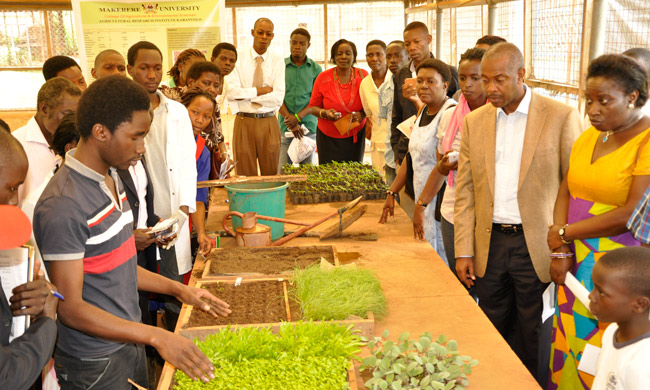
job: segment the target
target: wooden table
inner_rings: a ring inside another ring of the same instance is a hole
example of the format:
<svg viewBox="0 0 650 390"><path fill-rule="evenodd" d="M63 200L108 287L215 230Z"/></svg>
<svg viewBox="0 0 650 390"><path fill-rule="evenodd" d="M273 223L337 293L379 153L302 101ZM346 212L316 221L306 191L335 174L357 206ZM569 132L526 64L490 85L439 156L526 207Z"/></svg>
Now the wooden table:
<svg viewBox="0 0 650 390"><path fill-rule="evenodd" d="M378 222L384 201L364 201L368 206L368 212L344 232L354 233L377 232L378 241L359 241L345 238L320 241L316 238L297 238L286 244L291 246L321 244L334 245L344 259L354 260L361 267L374 270L380 280L388 301L389 316L376 324L375 335L381 335L385 329L389 329L391 339L397 339L400 333L409 331L412 339L427 331L435 337L441 334L458 341L460 353L480 360L469 377L471 389L490 390L515 389L519 390L540 389L538 384L442 260L428 243L414 240L411 221L398 205L395 209L395 217L382 226ZM335 210L345 203L307 205L286 205L286 219L311 222ZM224 189L213 189L207 230L221 230L221 218L229 211ZM234 239L222 238L222 247L235 247ZM194 274L203 267L203 262L197 261Z"/></svg>

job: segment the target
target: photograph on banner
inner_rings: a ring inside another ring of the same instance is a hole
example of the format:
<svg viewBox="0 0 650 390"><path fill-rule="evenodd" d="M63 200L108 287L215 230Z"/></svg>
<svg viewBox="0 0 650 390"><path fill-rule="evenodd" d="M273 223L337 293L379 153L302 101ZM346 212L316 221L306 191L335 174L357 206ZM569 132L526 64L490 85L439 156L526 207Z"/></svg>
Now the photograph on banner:
<svg viewBox="0 0 650 390"><path fill-rule="evenodd" d="M182 51L188 48L198 49L208 57L213 47L221 41L221 19L224 14L225 0L161 0L154 2L144 2L140 0L116 0L112 1L72 0L76 29L81 52L82 69L88 78L96 55L104 50L111 49L119 51L126 59L128 48L138 41L147 40L159 47L163 53L163 69L165 73L172 67L175 60Z"/></svg>

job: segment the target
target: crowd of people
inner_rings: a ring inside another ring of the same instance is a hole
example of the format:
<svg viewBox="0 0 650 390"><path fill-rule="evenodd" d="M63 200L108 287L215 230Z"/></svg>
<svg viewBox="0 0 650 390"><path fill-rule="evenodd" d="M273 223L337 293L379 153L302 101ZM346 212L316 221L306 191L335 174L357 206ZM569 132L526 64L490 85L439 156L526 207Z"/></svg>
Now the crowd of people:
<svg viewBox="0 0 650 390"><path fill-rule="evenodd" d="M414 199L413 238L428 241L455 274L533 376L547 389L650 389L650 248L632 248L650 244L650 107L648 101L650 50L638 48L619 54L608 54L591 61L586 79L586 118L568 105L540 95L527 86L523 55L516 46L497 36L485 36L461 55L458 67L435 58L430 50L431 36L426 25L415 21L404 28L403 41L370 40L364 50L370 73L356 66L358 50L354 43L343 38L331 45L331 67L325 70L307 55L312 35L303 27L290 35L290 55L284 58L270 49L274 36L273 21L260 17L252 27L253 47L239 48L224 42L215 46L209 61L204 53L191 47L179 54L163 83L163 53L148 40L132 44L125 56L112 48L97 54L91 74L95 80L88 86L76 61L55 55L43 64L45 82L38 92L35 117L13 133L0 121L0 205L20 205L33 223L33 243L50 276L15 288L10 309L2 296L4 328L13 315L28 314L35 319L27 334L10 343L3 329L0 355L2 388L28 388L52 355L60 388L130 389L127 378L147 386L147 359L158 355L194 378L208 381L214 368L192 342L172 333L182 303L192 304L216 316L228 316L230 306L205 290L186 286L195 256L207 255L214 245L205 230L208 190L197 188L196 182L222 177L225 168L234 166L238 175L276 175L286 163L305 164L363 160L368 139L372 163L389 185L380 223L389 223L397 202ZM555 282L553 331L543 332L543 294ZM294 162L288 153L291 142L305 138L315 142L317 153ZM564 284L568 272L592 292L587 309ZM597 372L580 366L593 348L602 348ZM174 235L155 235L151 228L163 219L174 222ZM156 326L155 306L165 307L167 330ZM66 297L57 302L53 290Z"/></svg>

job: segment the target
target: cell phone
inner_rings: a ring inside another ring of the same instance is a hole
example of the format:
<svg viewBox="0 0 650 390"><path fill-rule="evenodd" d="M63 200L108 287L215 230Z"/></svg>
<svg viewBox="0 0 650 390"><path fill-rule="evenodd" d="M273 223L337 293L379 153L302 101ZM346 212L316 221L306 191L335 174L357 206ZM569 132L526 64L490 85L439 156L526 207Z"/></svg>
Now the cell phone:
<svg viewBox="0 0 650 390"><path fill-rule="evenodd" d="M417 86L417 79L415 78L408 78L406 79L405 79L404 83L406 86L410 86L415 87Z"/></svg>
<svg viewBox="0 0 650 390"><path fill-rule="evenodd" d="M451 163L458 161L459 156L459 152L457 151L453 151L449 153L448 154L448 162Z"/></svg>

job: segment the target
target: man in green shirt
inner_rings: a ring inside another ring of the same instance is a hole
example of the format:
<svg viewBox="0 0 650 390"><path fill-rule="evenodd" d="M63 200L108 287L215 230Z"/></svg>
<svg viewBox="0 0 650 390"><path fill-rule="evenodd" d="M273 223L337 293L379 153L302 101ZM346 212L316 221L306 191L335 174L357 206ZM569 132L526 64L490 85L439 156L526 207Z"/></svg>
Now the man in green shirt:
<svg viewBox="0 0 650 390"><path fill-rule="evenodd" d="M310 34L306 29L298 28L291 33L290 40L291 55L285 59L286 68L285 73L286 90L283 104L280 109L279 123L281 130L280 170L284 164L292 162L287 153L288 148L294 137L285 137L285 132L292 132L293 136L299 139L303 137L302 124L310 131L306 136L316 141L317 118L307 112L315 78L322 72L321 66L306 56L307 50L310 46ZM303 160L300 164L312 163L312 155Z"/></svg>

